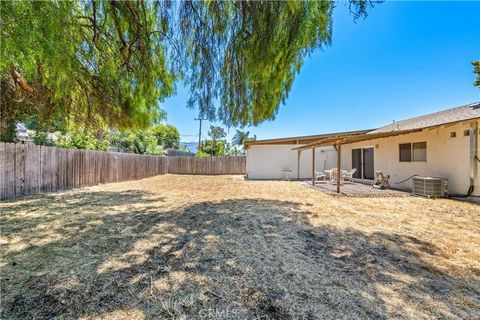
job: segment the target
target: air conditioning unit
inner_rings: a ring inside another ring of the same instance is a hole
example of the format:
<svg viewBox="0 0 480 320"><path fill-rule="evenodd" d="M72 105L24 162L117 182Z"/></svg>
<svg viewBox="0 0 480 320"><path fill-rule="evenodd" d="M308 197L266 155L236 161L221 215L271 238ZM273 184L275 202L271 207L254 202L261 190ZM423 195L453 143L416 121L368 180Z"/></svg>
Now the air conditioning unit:
<svg viewBox="0 0 480 320"><path fill-rule="evenodd" d="M434 177L424 177L416 176L412 178L412 193L418 195L429 197L443 197L447 195L448 191L448 180L444 178Z"/></svg>

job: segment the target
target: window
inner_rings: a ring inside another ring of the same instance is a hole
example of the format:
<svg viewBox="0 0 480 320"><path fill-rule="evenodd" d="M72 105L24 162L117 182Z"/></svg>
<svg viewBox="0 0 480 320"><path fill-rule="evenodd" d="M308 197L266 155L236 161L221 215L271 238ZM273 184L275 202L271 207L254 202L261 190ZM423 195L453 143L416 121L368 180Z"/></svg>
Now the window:
<svg viewBox="0 0 480 320"><path fill-rule="evenodd" d="M456 137L456 133L457 132L454 131L450 132L450 136L451 138L455 138Z"/></svg>
<svg viewBox="0 0 480 320"><path fill-rule="evenodd" d="M464 136L469 136L470 134L470 130L464 130Z"/></svg>
<svg viewBox="0 0 480 320"><path fill-rule="evenodd" d="M418 143L413 143L413 161L426 161L426 142L416 142Z"/></svg>
<svg viewBox="0 0 480 320"><path fill-rule="evenodd" d="M404 144L400 144L399 147L399 161L402 162L410 162L411 160L411 143L408 143Z"/></svg>
<svg viewBox="0 0 480 320"><path fill-rule="evenodd" d="M413 143L409 143L399 144L399 161L402 162L412 162L410 161L421 162L426 161L426 150L427 146L426 142L417 142Z"/></svg>

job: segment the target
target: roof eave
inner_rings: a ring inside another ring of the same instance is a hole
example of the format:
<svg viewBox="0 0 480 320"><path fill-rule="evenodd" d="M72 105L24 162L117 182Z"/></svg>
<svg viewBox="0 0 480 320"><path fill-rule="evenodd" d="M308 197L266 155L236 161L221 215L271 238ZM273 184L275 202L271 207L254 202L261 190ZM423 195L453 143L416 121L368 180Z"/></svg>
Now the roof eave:
<svg viewBox="0 0 480 320"><path fill-rule="evenodd" d="M321 147L335 145L340 145L370 140L390 137L405 134L422 131L424 129L420 128L419 129L401 130L388 132L374 133L369 133L353 135L349 135L329 138L320 140L316 142L291 149L294 150L300 151Z"/></svg>
<svg viewBox="0 0 480 320"><path fill-rule="evenodd" d="M244 144L244 148L248 148L251 145L273 145L302 144L306 144L301 142L303 140L310 140L321 139L329 137L333 135L346 134L355 134L366 133L376 129L363 129L365 130L360 130L341 132L329 134L314 135L306 136L302 136L282 138L273 139L257 140L246 141Z"/></svg>
<svg viewBox="0 0 480 320"><path fill-rule="evenodd" d="M455 121L447 122L435 125L418 128L401 130L396 130L385 132L372 132L360 134L348 135L342 135L335 137L331 137L325 138L315 142L291 149L294 150L306 150L318 147L329 146L337 144L347 144L351 143L371 140L376 139L384 138L417 132L450 125L460 123L476 121L480 120L480 117L471 117L473 118L464 119Z"/></svg>

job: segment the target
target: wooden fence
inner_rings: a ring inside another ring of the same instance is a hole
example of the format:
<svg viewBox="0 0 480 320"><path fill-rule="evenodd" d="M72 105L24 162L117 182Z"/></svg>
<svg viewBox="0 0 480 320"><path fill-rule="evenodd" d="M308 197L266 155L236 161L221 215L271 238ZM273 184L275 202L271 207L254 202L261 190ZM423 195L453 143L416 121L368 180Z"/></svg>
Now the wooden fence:
<svg viewBox="0 0 480 320"><path fill-rule="evenodd" d="M179 174L189 174L210 175L233 174L246 174L246 161L244 156L209 157L186 157L180 156L178 157L169 157L168 168L168 173Z"/></svg>
<svg viewBox="0 0 480 320"><path fill-rule="evenodd" d="M64 149L52 147L37 146L32 144L0 143L0 199L4 199L44 192L58 191L95 185L101 183L108 183L139 179L167 173L192 174L245 174L245 157L198 158L192 157L165 157L86 150Z"/></svg>

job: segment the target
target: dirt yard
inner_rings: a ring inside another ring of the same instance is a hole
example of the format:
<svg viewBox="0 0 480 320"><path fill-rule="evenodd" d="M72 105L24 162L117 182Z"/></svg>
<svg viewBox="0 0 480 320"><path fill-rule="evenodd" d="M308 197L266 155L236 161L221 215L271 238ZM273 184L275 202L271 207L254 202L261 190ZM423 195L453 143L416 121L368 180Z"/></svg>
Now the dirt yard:
<svg viewBox="0 0 480 320"><path fill-rule="evenodd" d="M1 218L1 319L91 318L110 319L296 319L407 318L411 319L452 318L480 318L480 206L451 200L432 200L414 197L392 198L351 198L326 195L293 182L247 181L237 176L189 176L167 175L137 181L99 186L86 189L0 202Z"/></svg>

